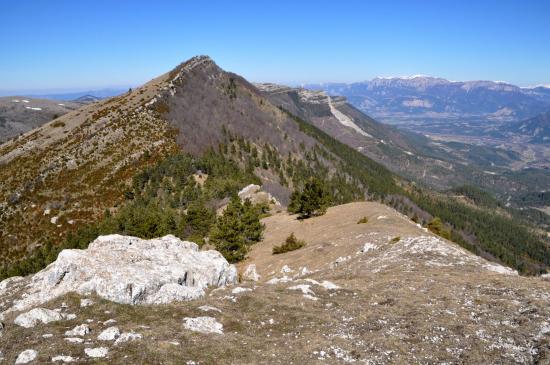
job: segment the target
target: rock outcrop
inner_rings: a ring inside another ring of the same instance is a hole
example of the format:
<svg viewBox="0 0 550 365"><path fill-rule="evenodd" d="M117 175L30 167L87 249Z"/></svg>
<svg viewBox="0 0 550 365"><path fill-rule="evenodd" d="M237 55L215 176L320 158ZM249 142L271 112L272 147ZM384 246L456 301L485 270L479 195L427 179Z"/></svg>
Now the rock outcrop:
<svg viewBox="0 0 550 365"><path fill-rule="evenodd" d="M237 282L237 272L235 267L229 264L218 251L200 251L195 243L184 241L170 235L157 239L145 240L134 237L118 235L99 236L86 250L71 249L62 251L55 262L31 278L21 299L15 301L10 310L23 310L40 304L70 292L75 292L83 295L93 293L105 299L124 304L157 304L194 299L203 296L206 286L223 286Z"/></svg>
<svg viewBox="0 0 550 365"><path fill-rule="evenodd" d="M260 186L255 184L250 184L239 191L238 195L240 199L244 201L244 200L249 199L252 203L257 204L265 204L270 205L270 204L281 207L281 205L269 192L262 191Z"/></svg>
<svg viewBox="0 0 550 365"><path fill-rule="evenodd" d="M66 315L53 310L42 308L35 308L25 313L23 313L16 317L14 323L22 327L29 328L33 327L39 323L39 322L45 324L50 322L59 321L65 319Z"/></svg>

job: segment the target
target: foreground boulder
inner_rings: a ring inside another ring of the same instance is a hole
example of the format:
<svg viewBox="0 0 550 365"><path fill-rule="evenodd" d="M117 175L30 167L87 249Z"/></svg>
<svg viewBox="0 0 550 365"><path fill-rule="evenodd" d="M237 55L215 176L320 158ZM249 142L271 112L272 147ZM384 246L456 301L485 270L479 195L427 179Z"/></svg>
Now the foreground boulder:
<svg viewBox="0 0 550 365"><path fill-rule="evenodd" d="M35 308L27 312L18 315L14 321L14 323L22 327L29 328L33 327L39 323L47 323L67 319L66 315L56 311L48 309L42 308Z"/></svg>
<svg viewBox="0 0 550 365"><path fill-rule="evenodd" d="M16 365L19 364L26 364L33 361L38 355L37 351L36 351L32 349L27 349L19 354L15 362Z"/></svg>
<svg viewBox="0 0 550 365"><path fill-rule="evenodd" d="M145 240L134 237L118 235L99 236L86 250L71 249L62 251L54 262L31 278L25 295L20 299L15 301L11 310L24 310L70 292L74 292L84 295L95 293L102 298L122 304L157 304L194 299L203 296L206 286L223 286L237 282L237 272L235 267L229 264L218 251L200 251L195 243L183 241L171 235L156 239Z"/></svg>

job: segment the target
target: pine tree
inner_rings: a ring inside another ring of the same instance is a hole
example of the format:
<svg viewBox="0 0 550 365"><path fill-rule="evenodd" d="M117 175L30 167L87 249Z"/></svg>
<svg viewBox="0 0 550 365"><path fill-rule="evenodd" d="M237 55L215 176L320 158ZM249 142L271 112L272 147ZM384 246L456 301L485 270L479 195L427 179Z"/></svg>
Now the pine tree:
<svg viewBox="0 0 550 365"><path fill-rule="evenodd" d="M213 228L210 235L210 240L215 246L218 251L222 253L229 262L237 262L245 258L248 248L245 237L244 228L244 224L241 219L243 208L239 198L235 194L223 213L217 220L216 224Z"/></svg>
<svg viewBox="0 0 550 365"><path fill-rule="evenodd" d="M212 210L207 208L202 201L197 201L191 204L190 204L185 215L180 221L178 229L180 237L196 241L200 244L207 235L212 225L215 221L215 214Z"/></svg>
<svg viewBox="0 0 550 365"><path fill-rule="evenodd" d="M250 245L261 240L264 225L259 221L260 211L247 198L243 204L238 196L234 195L222 215L218 219L210 234L210 240L215 246L217 250L221 252L228 261L232 262L236 262L244 259L248 251Z"/></svg>
<svg viewBox="0 0 550 365"><path fill-rule="evenodd" d="M294 192L291 196L291 200L289 206L289 211L294 212L299 214L299 218L304 219L316 215L322 215L325 213L330 201L330 197L323 183L319 179L311 178L305 185L303 191L299 192Z"/></svg>
<svg viewBox="0 0 550 365"><path fill-rule="evenodd" d="M261 210L259 207L253 205L249 199L246 199L242 206L243 207L241 219L244 225L244 234L247 244L250 245L261 240L263 231L265 227L260 221L259 216L260 218Z"/></svg>

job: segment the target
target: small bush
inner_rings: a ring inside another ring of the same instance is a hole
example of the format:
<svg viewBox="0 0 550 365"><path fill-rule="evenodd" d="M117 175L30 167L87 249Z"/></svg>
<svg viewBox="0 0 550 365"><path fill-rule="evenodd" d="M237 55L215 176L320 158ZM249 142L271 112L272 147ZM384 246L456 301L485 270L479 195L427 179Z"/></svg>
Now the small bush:
<svg viewBox="0 0 550 365"><path fill-rule="evenodd" d="M273 249L272 253L275 254L281 254L287 252L296 250L301 248L305 246L305 242L301 240L299 240L295 237L294 233L291 233L291 234L282 245L273 247Z"/></svg>
<svg viewBox="0 0 550 365"><path fill-rule="evenodd" d="M361 218L357 223L358 224L364 224L368 223L368 218L365 216Z"/></svg>
<svg viewBox="0 0 550 365"><path fill-rule="evenodd" d="M399 236L397 236L395 237L390 240L390 244L394 244L400 241L401 239L401 237Z"/></svg>
<svg viewBox="0 0 550 365"><path fill-rule="evenodd" d="M50 125L54 128L58 128L66 126L65 125L65 123L61 121L57 121L53 123Z"/></svg>
<svg viewBox="0 0 550 365"><path fill-rule="evenodd" d="M431 232L442 237L446 239L451 239L451 234L449 230L444 229L444 225L439 217L435 217L426 226Z"/></svg>

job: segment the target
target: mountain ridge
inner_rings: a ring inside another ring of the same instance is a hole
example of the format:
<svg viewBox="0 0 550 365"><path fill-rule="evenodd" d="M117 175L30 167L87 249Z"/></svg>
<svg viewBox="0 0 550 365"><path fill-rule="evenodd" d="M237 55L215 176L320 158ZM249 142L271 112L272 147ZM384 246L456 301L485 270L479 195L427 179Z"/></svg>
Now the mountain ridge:
<svg viewBox="0 0 550 365"><path fill-rule="evenodd" d="M117 212L142 191L144 185L131 183L136 176L147 183L152 169L164 169L162 162L179 153L188 153L197 157L207 152L245 172L246 184L261 182L265 190L285 204L291 192L313 176L323 180L332 194L333 204L367 199L379 199L409 214L417 213L426 224L437 215L445 215L445 223L456 241L475 252L507 263L528 273L538 273L548 265L543 242L526 228L484 211L479 212L460 206L466 212L467 225L449 212L447 196L418 188L408 180L392 173L383 166L315 126L313 120L302 119L269 100L261 91L239 76L222 70L209 57L193 58L142 86L123 95L88 105L0 146L0 177L5 183L0 188L2 229L0 233L0 249L11 264L29 255L27 251L38 252L23 268L23 272L32 272L34 265L47 263L52 252L47 250L46 261L38 248L58 246L66 238L110 212ZM244 186L220 185L209 198L214 206ZM334 110L347 115L343 101L335 98L334 103L320 104L317 112L334 114ZM159 189L165 185L167 190L159 195L146 189L155 199L182 188L170 180L154 185ZM496 244L487 239L487 230L501 226L511 226L509 230L490 233L499 237ZM183 212L189 201L178 197L172 204ZM217 160L198 161L199 168L208 171ZM374 135L377 123L362 126L367 134ZM490 219L494 221L493 227L485 227L475 222ZM515 238L507 236L510 230L517 230ZM513 241L523 236L521 245ZM314 101L319 96L308 94Z"/></svg>

